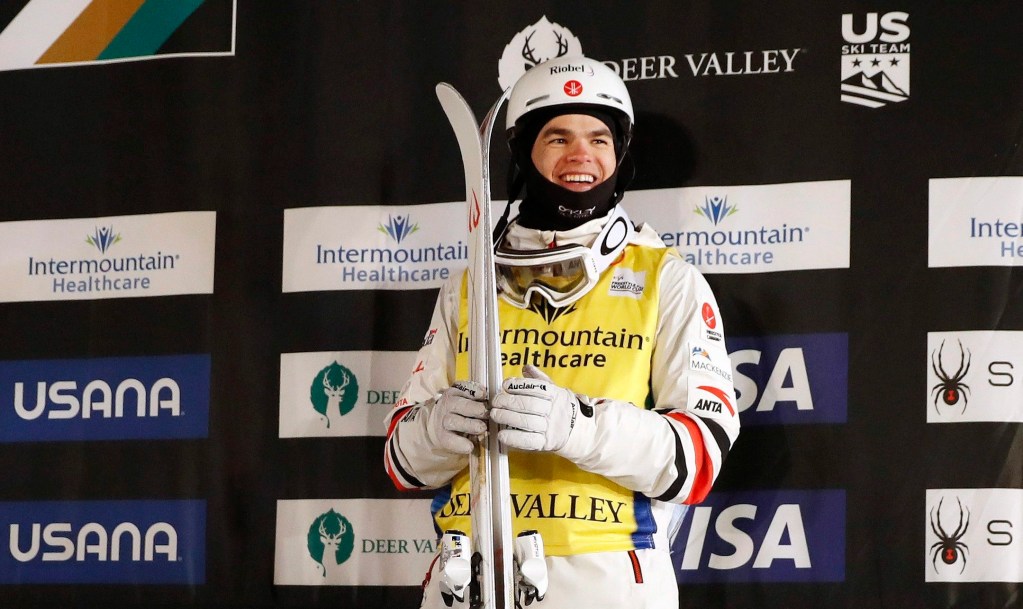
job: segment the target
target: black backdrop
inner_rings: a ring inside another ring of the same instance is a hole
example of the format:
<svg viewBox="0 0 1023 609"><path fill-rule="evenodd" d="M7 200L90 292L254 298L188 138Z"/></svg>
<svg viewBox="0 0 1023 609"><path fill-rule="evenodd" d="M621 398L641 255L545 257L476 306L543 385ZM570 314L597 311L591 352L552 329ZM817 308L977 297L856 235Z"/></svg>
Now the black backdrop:
<svg viewBox="0 0 1023 609"><path fill-rule="evenodd" d="M456 202L463 193L454 139L432 94L435 82L451 81L480 113L498 97L497 62L512 36L544 15L579 37L588 56L610 59L673 54L677 78L629 81L637 116L635 189L849 180L851 189L850 268L769 273L708 274L730 336L848 333L848 419L842 424L745 427L717 486L718 492L775 489L846 489L844 581L821 583L717 583L681 585L683 607L1023 607L1019 579L1010 583L925 583L928 553L926 488L1023 488L1019 424L926 425L930 384L927 332L1023 329L1020 274L1011 266L928 267L928 179L1023 176L1023 46L1023 6L1018 2L615 2L483 3L209 1L169 39L162 51L235 48L233 55L0 71L0 219L6 222L206 210L216 212L215 280L213 294L3 303L0 357L12 361L208 352L211 362L209 437L171 441L20 442L0 444L0 501L203 498L207 503L205 583L189 586L16 583L0 586L3 606L391 607L416 605L414 587L274 586L275 502L286 498L399 498L380 466L382 437L280 439L277 430L280 354L307 351L415 351L427 326L436 290L378 290L281 293L282 211L301 207ZM875 110L839 101L842 14L908 12L912 68L909 98ZM799 48L793 72L694 76L683 56L687 53ZM498 154L494 197L502 198L505 156ZM5 24L28 2L22 0L0 8Z"/></svg>

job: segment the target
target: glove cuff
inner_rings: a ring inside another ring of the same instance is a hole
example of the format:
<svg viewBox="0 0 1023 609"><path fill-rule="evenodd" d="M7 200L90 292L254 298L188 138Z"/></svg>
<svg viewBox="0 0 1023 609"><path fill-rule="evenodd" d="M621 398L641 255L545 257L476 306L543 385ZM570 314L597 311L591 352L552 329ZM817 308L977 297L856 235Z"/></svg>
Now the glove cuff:
<svg viewBox="0 0 1023 609"><path fill-rule="evenodd" d="M553 452L574 463L578 463L584 460L594 452L597 428L594 409L588 396L580 394L574 394L576 403L572 405L572 418L568 438L565 445Z"/></svg>

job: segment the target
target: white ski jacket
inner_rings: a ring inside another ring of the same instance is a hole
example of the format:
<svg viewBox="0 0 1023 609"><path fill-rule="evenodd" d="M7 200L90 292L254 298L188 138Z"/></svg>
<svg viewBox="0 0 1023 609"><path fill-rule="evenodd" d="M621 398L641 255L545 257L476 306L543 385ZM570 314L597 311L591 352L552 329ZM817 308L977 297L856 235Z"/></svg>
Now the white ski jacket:
<svg viewBox="0 0 1023 609"><path fill-rule="evenodd" d="M634 405L609 398L595 416L596 432L590 451L575 462L577 466L649 498L656 523L652 545L635 547L666 549L668 521L672 510L666 503L700 503L711 488L739 431L731 368L715 298L701 273L673 252L659 269L660 296L650 370L648 404ZM455 381L461 278L461 273L441 287L430 326L416 360L415 369L393 409L386 418L385 469L395 485L402 490L443 487L468 466L467 456L448 453L431 443L426 428L431 401ZM530 249L574 243L590 246L606 220L601 217L569 231L539 231L512 224L507 239L514 249ZM666 247L653 229L642 224L632 238L632 244L654 248Z"/></svg>

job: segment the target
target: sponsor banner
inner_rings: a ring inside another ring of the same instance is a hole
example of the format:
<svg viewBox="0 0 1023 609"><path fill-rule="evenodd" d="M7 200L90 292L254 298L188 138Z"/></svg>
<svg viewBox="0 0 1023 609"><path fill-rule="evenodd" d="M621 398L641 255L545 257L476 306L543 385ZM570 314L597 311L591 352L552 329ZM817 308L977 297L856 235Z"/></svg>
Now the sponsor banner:
<svg viewBox="0 0 1023 609"><path fill-rule="evenodd" d="M195 585L205 583L206 502L202 500L127 501L40 501L0 502L0 555L0 584L180 584Z"/></svg>
<svg viewBox="0 0 1023 609"><path fill-rule="evenodd" d="M1023 524L1023 489L981 488L977 489L927 489L926 494L925 535L925 582L1023 582L1023 550L1017 538Z"/></svg>
<svg viewBox="0 0 1023 609"><path fill-rule="evenodd" d="M728 273L753 273L849 267L850 219L850 181L831 181L749 186L716 186L630 191L624 200L631 217L638 222L647 222L658 231L666 244L677 248L685 260L696 266L705 274Z"/></svg>
<svg viewBox="0 0 1023 609"><path fill-rule="evenodd" d="M639 80L716 77L759 76L796 72L797 59L805 54L803 48L782 48L770 47L688 50L662 49L652 56L601 58L602 62L613 70L626 82ZM544 15L539 20L516 33L504 48L498 64L498 83L503 91L513 85L527 69L552 58L590 54L584 52L581 40L567 27L551 21Z"/></svg>
<svg viewBox="0 0 1023 609"><path fill-rule="evenodd" d="M909 14L904 12L843 14L841 25L843 41L841 48L841 101L869 108L877 108L907 100L910 92L910 29L908 25Z"/></svg>
<svg viewBox="0 0 1023 609"><path fill-rule="evenodd" d="M929 267L1007 266L1023 265L1023 176L1001 177L946 178L929 180Z"/></svg>
<svg viewBox="0 0 1023 609"><path fill-rule="evenodd" d="M738 409L744 425L768 424L843 423L847 421L848 381L848 335L844 333L819 333L821 334L782 335L759 337L729 337L727 343L733 370Z"/></svg>
<svg viewBox="0 0 1023 609"><path fill-rule="evenodd" d="M206 438L208 433L211 364L209 354L95 359L0 361L0 442Z"/></svg>
<svg viewBox="0 0 1023 609"><path fill-rule="evenodd" d="M279 585L328 585L419 586L437 549L438 539L430 513L431 499L348 499L344 500L278 500L277 515L274 584Z"/></svg>
<svg viewBox="0 0 1023 609"><path fill-rule="evenodd" d="M464 203L439 203L403 207L377 206L315 207L285 210L282 290L286 292L387 289L403 290L436 288L466 267L468 252Z"/></svg>
<svg viewBox="0 0 1023 609"><path fill-rule="evenodd" d="M384 418L393 407L415 361L416 352L355 351L351 352L333 352L286 353L281 355L279 433L282 438L300 437L385 436Z"/></svg>
<svg viewBox="0 0 1023 609"><path fill-rule="evenodd" d="M927 339L927 374L928 384L927 423L992 422L1023 422L1023 383L1016 385L1015 378L1023 373L1023 331L966 331L962 332L930 332Z"/></svg>
<svg viewBox="0 0 1023 609"><path fill-rule="evenodd" d="M0 23L0 71L142 60L180 56L234 55L235 0L120 0L116 2L93 0L30 0L8 23ZM207 10L197 11L204 3Z"/></svg>
<svg viewBox="0 0 1023 609"><path fill-rule="evenodd" d="M842 582L845 578L846 499L844 490L773 490L760 492L711 493L705 502L697 506L689 506L671 536L672 559L679 584L758 582Z"/></svg>
<svg viewBox="0 0 1023 609"><path fill-rule="evenodd" d="M79 300L191 294L211 294L213 289L216 212L175 212L156 214L94 218L0 222L0 302Z"/></svg>

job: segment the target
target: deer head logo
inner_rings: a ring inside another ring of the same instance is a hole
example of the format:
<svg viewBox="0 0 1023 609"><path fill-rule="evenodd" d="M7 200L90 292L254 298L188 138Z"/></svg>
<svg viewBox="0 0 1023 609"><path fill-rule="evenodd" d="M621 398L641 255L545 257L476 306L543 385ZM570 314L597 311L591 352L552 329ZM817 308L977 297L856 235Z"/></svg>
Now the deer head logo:
<svg viewBox="0 0 1023 609"><path fill-rule="evenodd" d="M503 90L514 84L522 74L537 64L559 57L583 55L581 43L568 29L556 23L550 22L544 15L540 20L515 35L505 48L499 63L499 83Z"/></svg>
<svg viewBox="0 0 1023 609"><path fill-rule="evenodd" d="M331 508L329 511L316 518L310 527L307 536L307 548L311 557L319 564L322 576L330 581L334 581L339 567L350 557L353 551L355 538L353 529L350 522L343 516Z"/></svg>
<svg viewBox="0 0 1023 609"><path fill-rule="evenodd" d="M318 372L310 387L310 400L312 407L325 418L326 426L330 428L333 417L345 415L353 409L358 398L359 386L355 376L347 367L335 362Z"/></svg>

